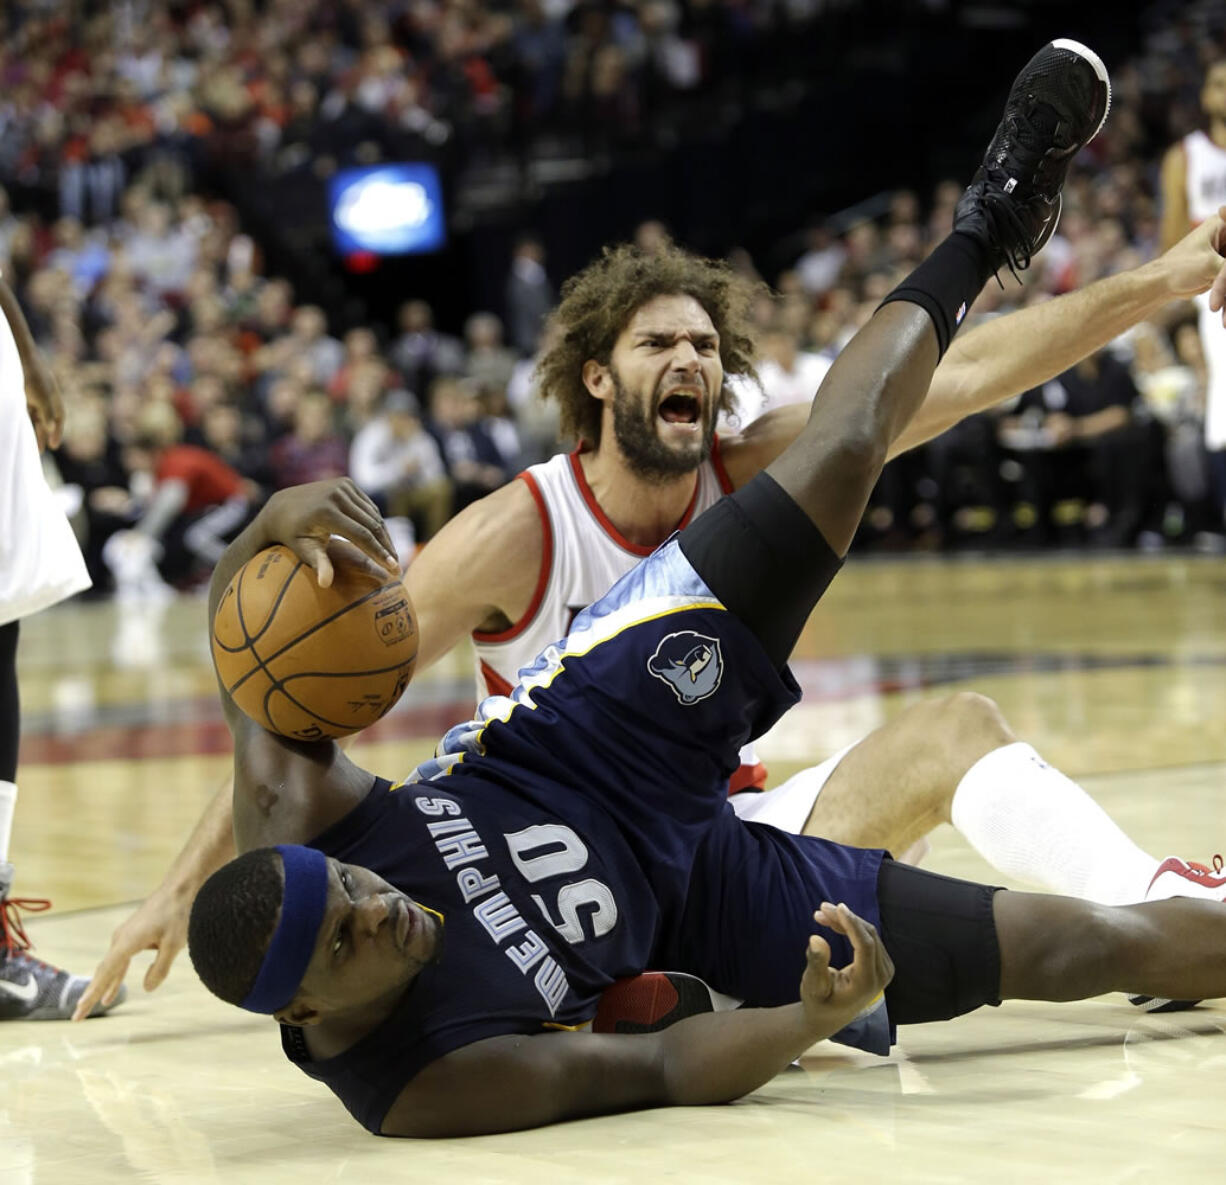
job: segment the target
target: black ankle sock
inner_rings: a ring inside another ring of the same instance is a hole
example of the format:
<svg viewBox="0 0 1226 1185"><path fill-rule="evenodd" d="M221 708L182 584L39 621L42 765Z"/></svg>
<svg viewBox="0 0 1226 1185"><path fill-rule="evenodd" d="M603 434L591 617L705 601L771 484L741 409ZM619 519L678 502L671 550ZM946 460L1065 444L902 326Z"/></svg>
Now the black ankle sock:
<svg viewBox="0 0 1226 1185"><path fill-rule="evenodd" d="M883 300L882 305L895 301L917 304L929 314L936 330L941 356L945 353L967 311L995 269L988 248L971 235L955 231L939 244L926 259Z"/></svg>

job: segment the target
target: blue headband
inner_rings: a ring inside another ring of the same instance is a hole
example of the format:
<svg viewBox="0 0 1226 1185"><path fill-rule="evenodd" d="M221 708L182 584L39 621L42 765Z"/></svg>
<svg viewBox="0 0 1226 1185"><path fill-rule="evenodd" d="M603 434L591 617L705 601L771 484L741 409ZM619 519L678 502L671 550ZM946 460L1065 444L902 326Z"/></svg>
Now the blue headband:
<svg viewBox="0 0 1226 1185"><path fill-rule="evenodd" d="M315 942L324 916L328 889L328 866L326 857L318 850L297 845L277 845L275 849L280 855L284 866L285 882L280 918L252 989L239 1005L245 1009L262 1014L273 1014L286 1006L295 996L313 954Z"/></svg>

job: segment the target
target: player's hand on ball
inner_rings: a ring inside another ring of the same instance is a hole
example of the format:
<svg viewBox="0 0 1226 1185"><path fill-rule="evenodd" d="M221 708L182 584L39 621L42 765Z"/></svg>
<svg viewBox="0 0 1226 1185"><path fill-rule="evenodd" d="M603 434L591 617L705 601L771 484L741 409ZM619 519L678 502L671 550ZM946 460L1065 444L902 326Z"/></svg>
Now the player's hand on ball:
<svg viewBox="0 0 1226 1185"><path fill-rule="evenodd" d="M261 513L264 528L270 542L281 542L315 570L320 587L331 587L333 576L333 563L329 553L330 544L335 548L337 535L349 545L345 558L368 568L372 575L381 579L400 572L395 550L377 507L348 477L306 484L280 491L271 497Z"/></svg>
<svg viewBox="0 0 1226 1185"><path fill-rule="evenodd" d="M824 903L814 915L815 921L849 938L853 953L852 962L843 968L830 967L830 946L819 934L811 936L807 952L807 966L801 982L801 1001L814 1023L824 1026L831 1010L853 1017L869 1005L884 991L894 974L893 964L875 928L850 910L845 904Z"/></svg>

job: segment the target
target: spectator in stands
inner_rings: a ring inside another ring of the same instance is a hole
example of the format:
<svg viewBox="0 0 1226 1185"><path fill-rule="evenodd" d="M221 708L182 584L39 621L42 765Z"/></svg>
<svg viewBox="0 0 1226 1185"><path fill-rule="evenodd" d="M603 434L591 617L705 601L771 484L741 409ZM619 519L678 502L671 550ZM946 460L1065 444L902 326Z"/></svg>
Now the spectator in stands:
<svg viewBox="0 0 1226 1185"><path fill-rule="evenodd" d="M560 439L560 411L557 400L545 400L540 397L536 368L539 358L550 349L559 330L552 323L547 322L537 355L517 362L506 391L506 401L514 421L521 451L521 465L526 467L548 459L564 443Z"/></svg>
<svg viewBox="0 0 1226 1185"><path fill-rule="evenodd" d="M393 344L389 353L391 361L409 388L418 391L428 391L435 378L445 375L452 376L462 373L464 364L464 347L459 339L439 332L434 326L433 310L425 300L406 301L400 308L398 316L401 333Z"/></svg>
<svg viewBox="0 0 1226 1185"><path fill-rule="evenodd" d="M464 373L473 383L477 390L504 390L510 381L516 362L515 354L503 345L503 327L499 318L490 312L479 312L470 316L465 323L465 336L468 352Z"/></svg>
<svg viewBox="0 0 1226 1185"><path fill-rule="evenodd" d="M411 519L415 528L414 537L423 541L432 537L451 515L452 492L438 444L423 426L418 401L408 390L394 389L383 398L380 411L355 436L350 453L350 473L357 485L373 498L387 517Z"/></svg>
<svg viewBox="0 0 1226 1185"><path fill-rule="evenodd" d="M512 346L523 356L530 356L536 353L545 319L555 304L556 296L545 270L545 249L540 240L533 236L523 236L515 243L506 288L506 312Z"/></svg>
<svg viewBox="0 0 1226 1185"><path fill-rule="evenodd" d="M1148 435L1133 414L1138 392L1127 369L1107 351L1101 351L1046 384L1023 395L1015 412L1001 421L1000 442L1023 467L1025 499L1035 507L1037 537L1044 542L1052 537L1055 524L1051 513L1059 501L1076 500L1085 504L1081 522L1091 543L1115 547L1126 546L1134 541L1154 495L1147 478L1152 471Z"/></svg>
<svg viewBox="0 0 1226 1185"><path fill-rule="evenodd" d="M273 443L270 450L270 465L275 485L280 488L346 475L348 468L348 451L344 440L334 428L332 404L327 395L319 391L311 391L301 396L294 413L293 430Z"/></svg>
<svg viewBox="0 0 1226 1185"><path fill-rule="evenodd" d="M430 429L438 443L454 488L454 509L457 513L470 503L506 483L515 474L482 423L482 410L478 393L467 381L445 377L436 380L430 391Z"/></svg>
<svg viewBox="0 0 1226 1185"><path fill-rule="evenodd" d="M124 448L123 461L130 476L142 475L151 481L151 493L136 506L132 529L115 532L103 546L103 558L111 569L120 596L158 596L161 581L180 584L211 572L227 543L250 521L259 505L259 490L213 453L204 448L180 443L182 426L171 404L162 402L147 406L140 416L135 439Z"/></svg>

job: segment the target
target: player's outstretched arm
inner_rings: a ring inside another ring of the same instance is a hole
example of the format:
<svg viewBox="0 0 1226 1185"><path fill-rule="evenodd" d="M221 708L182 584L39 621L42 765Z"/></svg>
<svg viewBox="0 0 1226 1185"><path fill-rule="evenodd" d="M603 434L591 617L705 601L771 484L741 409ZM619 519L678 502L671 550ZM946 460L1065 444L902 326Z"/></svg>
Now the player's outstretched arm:
<svg viewBox="0 0 1226 1185"><path fill-rule="evenodd" d="M86 1019L97 1002L111 1003L123 984L132 958L146 949L157 952L143 979L144 990L151 992L163 983L176 957L185 946L191 904L198 889L209 876L235 855L233 828L233 778L230 774L212 797L189 838L159 886L112 934L109 948L98 965L72 1016L74 1021Z"/></svg>
<svg viewBox="0 0 1226 1185"><path fill-rule="evenodd" d="M814 918L851 939L853 962L840 970L829 967L829 946L817 935L811 939L798 1003L784 1007L730 1011L691 1017L659 1033L642 1035L551 1034L491 1038L462 1048L425 1067L401 1093L385 1118L381 1134L423 1137L463 1136L517 1130L575 1118L655 1106L712 1104L731 1101L761 1086L812 1045L844 1027L882 992L893 974L893 966L873 927L842 905L824 904Z"/></svg>
<svg viewBox="0 0 1226 1185"><path fill-rule="evenodd" d="M1218 215L1193 229L1156 260L1024 310L998 317L958 336L938 366L924 402L889 449L890 458L926 442L968 416L995 406L1060 374L1169 303L1211 290L1218 291L1219 308L1226 303L1226 206ZM722 459L734 486L738 488L777 457L797 437L808 419L810 404L799 404L773 410L749 425L743 433L721 440Z"/></svg>
<svg viewBox="0 0 1226 1185"><path fill-rule="evenodd" d="M1168 303L1208 291L1225 272L1226 229L1225 210L1192 230L1161 256L1148 263L1029 308L992 319L957 337L935 372L926 400L890 448L891 457L932 439L962 419L1037 386L1062 373Z"/></svg>

